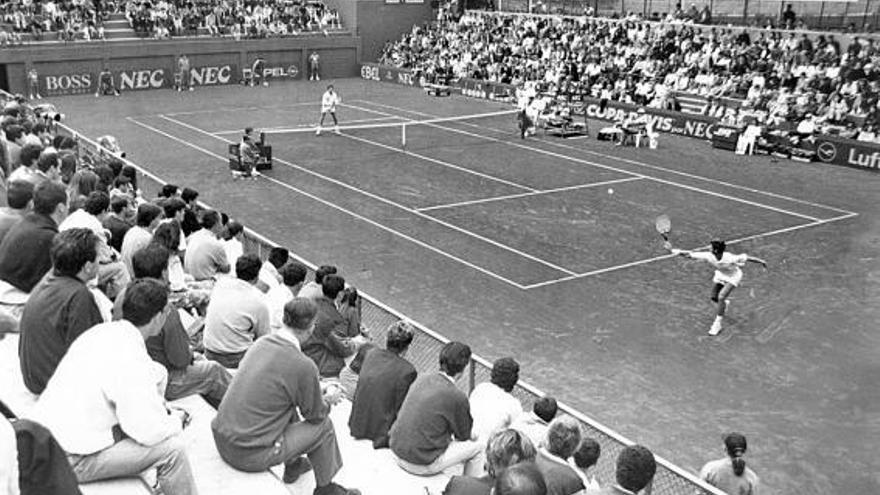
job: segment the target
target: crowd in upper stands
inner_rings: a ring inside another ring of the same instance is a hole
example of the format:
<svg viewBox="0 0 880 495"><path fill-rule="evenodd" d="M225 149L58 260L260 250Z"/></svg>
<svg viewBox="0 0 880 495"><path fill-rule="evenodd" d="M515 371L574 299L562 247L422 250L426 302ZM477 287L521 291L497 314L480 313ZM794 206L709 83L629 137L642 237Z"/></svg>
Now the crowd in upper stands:
<svg viewBox="0 0 880 495"><path fill-rule="evenodd" d="M238 38L260 38L289 35L312 31L324 31L341 27L341 20L337 10L329 8L321 1L255 0L222 1L214 0L172 0L168 1L126 0L118 2L94 0L77 1L71 0L48 0L23 2L5 2L0 9L0 47L22 44L23 34L28 34L32 40L56 39L64 41L105 39L105 23L112 12L122 12L135 32L141 36L162 39L178 36L191 36L208 33L213 36L229 35Z"/></svg>
<svg viewBox="0 0 880 495"><path fill-rule="evenodd" d="M69 41L77 39L90 40L104 38L104 22L113 8L113 2L103 1L46 0L40 1L5 2L0 8L3 23L11 29L0 29L0 46L22 43L21 34L28 33L33 39L38 41L50 36L54 39Z"/></svg>
<svg viewBox="0 0 880 495"><path fill-rule="evenodd" d="M294 34L310 31L317 31L340 27L341 23L338 11L329 8L321 1L251 0L231 2L178 0L151 2L136 0L127 0L124 5L124 11L131 25L137 32L159 38L197 34L199 28L204 28L211 36L228 35L238 37L261 38Z"/></svg>
<svg viewBox="0 0 880 495"><path fill-rule="evenodd" d="M429 80L467 77L512 84L537 86L537 91L572 98L589 96L606 101L617 101L658 108L676 109L680 106L675 97L679 93L696 94L710 100L703 112L734 121L751 118L774 125L805 122L818 130L825 128L855 136L860 131L864 140L874 140L880 119L880 48L873 40L856 38L844 48L833 35L811 38L806 35L771 32L750 33L744 30L702 27L675 23L651 23L632 18L622 20L502 15L474 12L458 16L448 13L429 25L415 26L399 40L387 43L379 60L383 64L412 69Z"/></svg>
<svg viewBox="0 0 880 495"><path fill-rule="evenodd" d="M166 495L190 495L198 492L181 432L191 421L190 413L167 402L197 393L218 411L210 426L221 459L240 471L259 472L283 463L283 482L292 484L305 472L314 471L316 495L361 493L333 482L344 461L328 411L346 396L353 400L348 425L353 438L370 441L375 449L389 448L400 468L416 476L454 473L443 493L515 495L636 494L651 483L657 468L653 454L644 446L627 446L617 454L614 479L597 479L593 472L602 448L576 420L561 414L553 397L539 397L528 411L513 394L521 373L519 363L509 356L494 361L489 382L477 384L469 396L456 384L471 363L471 348L462 342L445 343L437 357L438 368L417 370L406 355L419 332L404 320L389 326L381 343L361 324L357 292L334 265L321 266L307 283L308 269L282 248L272 248L265 261L243 248L243 225L221 213L199 205L199 192L167 183L149 199L138 186L136 169L111 154L83 158L68 139L42 127L22 101L9 101L3 109L0 153L8 206L0 210L0 334L19 332L19 361L25 387L39 398L26 420L0 421L0 495L78 493L76 484L155 471L158 488ZM705 465L702 477L730 493L754 493L759 481L743 460L747 442L740 434L724 437L728 456ZM9 419L16 414L0 402L0 412ZM18 448L18 459L5 454Z"/></svg>

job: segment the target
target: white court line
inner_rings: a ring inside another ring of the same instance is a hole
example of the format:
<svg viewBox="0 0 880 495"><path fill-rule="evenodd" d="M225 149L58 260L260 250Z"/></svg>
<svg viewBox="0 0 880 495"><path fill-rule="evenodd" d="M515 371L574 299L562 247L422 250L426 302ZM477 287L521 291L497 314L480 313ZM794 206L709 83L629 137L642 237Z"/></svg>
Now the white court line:
<svg viewBox="0 0 880 495"><path fill-rule="evenodd" d="M361 189L336 179L319 173L302 166L276 157L275 161L335 184L420 217L499 248L566 274L573 275L577 273L552 263L489 238L436 218L370 192ZM227 143L233 143L229 140L212 134L196 127L163 115L159 116L165 120ZM193 148L204 149L193 145ZM223 160L229 160L225 156Z"/></svg>
<svg viewBox="0 0 880 495"><path fill-rule="evenodd" d="M531 192L537 192L537 190L531 187L503 179L483 173L464 167L430 157L391 146L375 141L342 132L340 135L350 139L386 149L409 156L415 157L425 161L473 175L495 182L525 190Z"/></svg>
<svg viewBox="0 0 880 495"><path fill-rule="evenodd" d="M317 126L317 123L312 123L310 124L302 124L294 126L284 127L256 128L254 132L282 133L290 131L301 131L310 130L314 132ZM372 122L377 122L391 120L403 120L398 117L377 117L375 118L358 119L354 120L346 121L346 124ZM235 130L231 130L213 131L212 133L216 135L222 135L241 134L243 129L237 129ZM174 115L172 114L163 114L166 115Z"/></svg>
<svg viewBox="0 0 880 495"><path fill-rule="evenodd" d="M316 201L399 237L445 257L451 259L491 277L511 285L523 290L525 286L489 270L476 265L470 262L410 236L338 205L279 180L269 177L264 174L262 178ZM208 155L227 162L228 158L215 153L144 123L138 121L131 117L125 118L137 125Z"/></svg>
<svg viewBox="0 0 880 495"><path fill-rule="evenodd" d="M815 207L844 214L854 214L855 212L827 205L780 194L748 187L712 178L675 170L660 166L586 149L546 140L539 141L552 146L590 154L604 158L677 175L700 180L732 188ZM364 100L353 100L376 106L432 118L438 118L435 115ZM509 134L509 131L489 126L485 127L470 123L463 122L461 124L483 130L488 130L498 133ZM384 115L393 115L383 112L375 112Z"/></svg>
<svg viewBox="0 0 880 495"><path fill-rule="evenodd" d="M492 197L439 205L426 207L415 209L421 212L479 204L511 199L535 196L590 188L639 180L644 179L641 177L629 177L625 178L579 185L568 186L552 189L523 193Z"/></svg>
<svg viewBox="0 0 880 495"><path fill-rule="evenodd" d="M171 116L193 115L210 113L229 112L233 112L253 110L268 110L275 109L292 108L304 106L314 106L319 109L320 105L313 102L301 102L286 105L260 106L236 107L223 107L212 109L199 110L193 111L179 112L164 114ZM147 116L156 116L154 115L144 115Z"/></svg>
<svg viewBox="0 0 880 495"><path fill-rule="evenodd" d="M649 263L678 256L671 254L664 255L606 268L591 271L571 276L563 277L558 279L531 284L525 286L525 290L543 287L562 282L595 276ZM727 245L731 245L748 241L800 230L851 218L859 215L855 213L851 213L841 216L780 229L769 232L762 233L736 239L730 241L726 241ZM708 250L710 246L702 246L693 250Z"/></svg>
<svg viewBox="0 0 880 495"><path fill-rule="evenodd" d="M437 124L425 124L425 125L506 145L550 156L609 170L628 175L636 175L631 172L611 166L558 153L513 142L506 141L499 139ZM812 221L818 221L818 218L784 209L705 189L647 175L641 175L641 177L657 182L737 202ZM431 115L399 108L398 110L426 116ZM345 105L356 109L367 110L361 107ZM377 114L393 115L377 111ZM382 105L383 107L396 108L389 105Z"/></svg>

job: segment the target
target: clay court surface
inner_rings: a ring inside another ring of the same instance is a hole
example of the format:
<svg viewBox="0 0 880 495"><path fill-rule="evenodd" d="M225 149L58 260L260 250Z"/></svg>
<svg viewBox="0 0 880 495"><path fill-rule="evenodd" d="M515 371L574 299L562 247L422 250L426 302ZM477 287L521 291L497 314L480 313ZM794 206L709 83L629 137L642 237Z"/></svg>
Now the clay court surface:
<svg viewBox="0 0 880 495"><path fill-rule="evenodd" d="M740 157L693 139L661 136L659 150L621 148L591 139L565 140L545 136L520 141L511 115L408 128L405 153L399 127L346 131L339 135L297 131L316 123L323 83L299 82L263 88L223 87L183 93L168 91L129 93L119 98L70 97L55 100L73 127L92 138L113 133L133 161L165 181L197 188L203 200L313 263L335 263L349 282L451 339L463 340L488 359L511 355L522 363L524 379L689 470L722 455L721 433L738 429L749 437L749 462L765 482L766 494L880 493L875 447L880 444L880 256L880 174L834 166ZM500 103L457 97L432 99L419 90L356 80L335 81L344 102L338 113L344 124L382 124L510 110ZM770 271L750 264L742 287L735 292L724 332L714 339L706 334L714 314L708 298L712 272L708 266L666 256L652 223L661 212L673 218L673 241L685 249L705 246L714 235L735 241L729 249L768 259ZM276 160L274 169L255 181L232 181L225 150L245 126L294 129L267 135Z"/></svg>

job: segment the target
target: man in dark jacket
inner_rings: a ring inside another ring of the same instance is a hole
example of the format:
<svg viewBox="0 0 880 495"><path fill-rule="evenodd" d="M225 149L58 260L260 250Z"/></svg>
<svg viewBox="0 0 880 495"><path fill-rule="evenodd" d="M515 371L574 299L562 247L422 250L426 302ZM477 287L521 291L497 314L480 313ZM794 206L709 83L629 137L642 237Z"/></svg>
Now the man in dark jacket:
<svg viewBox="0 0 880 495"><path fill-rule="evenodd" d="M397 418L390 431L390 446L399 466L409 473L422 476L431 476L457 466L464 465L464 474L468 476L480 476L477 466L482 467L482 462L476 462L483 447L472 436L473 421L467 396L455 386L455 379L464 371L470 360L471 352L468 346L459 342L450 342L444 346L440 353L440 373L431 373L421 377L412 385L402 405Z"/></svg>
<svg viewBox="0 0 880 495"><path fill-rule="evenodd" d="M338 377L345 364L344 359L353 354L366 340L360 336L350 339L346 337L347 325L337 308L336 301L344 289L345 281L340 275L328 275L322 280L322 296L315 299L318 309L314 332L302 347L303 352L314 361L318 367L321 378Z"/></svg>
<svg viewBox="0 0 880 495"><path fill-rule="evenodd" d="M203 355L193 352L187 332L183 325L178 311L171 311L159 334L148 338L146 342L147 351L152 360L164 366L168 371L168 380L165 392L166 400L173 400L199 393L214 409L218 408L232 379L231 373L219 363L205 359ZM153 278L167 282L168 251L163 247L156 244L151 244L135 253L132 259L132 264L135 278ZM124 291L117 299L117 303L114 308L114 319L122 319L122 309L121 302L124 298Z"/></svg>
<svg viewBox="0 0 880 495"><path fill-rule="evenodd" d="M25 306L20 325L19 357L24 384L33 394L41 394L56 368L72 342L84 332L103 321L100 311L86 282L97 276L99 264L98 257L98 246L101 241L95 233L88 229L74 228L56 235L52 243L51 254L53 261L53 271L36 286Z"/></svg>
<svg viewBox="0 0 880 495"><path fill-rule="evenodd" d="M24 293L30 293L40 280L51 268L50 249L53 238L58 231L58 225L67 217L67 195L63 185L52 181L45 181L35 188L33 198L33 211L12 227L0 244L0 279Z"/></svg>
<svg viewBox="0 0 880 495"><path fill-rule="evenodd" d="M414 332L408 323L401 321L392 325L387 334L386 349L373 349L367 354L361 369L349 419L349 425L352 436L357 439L371 439L375 449L387 448L389 441L388 434L411 385L416 380L417 372L413 365L403 357L412 341Z"/></svg>

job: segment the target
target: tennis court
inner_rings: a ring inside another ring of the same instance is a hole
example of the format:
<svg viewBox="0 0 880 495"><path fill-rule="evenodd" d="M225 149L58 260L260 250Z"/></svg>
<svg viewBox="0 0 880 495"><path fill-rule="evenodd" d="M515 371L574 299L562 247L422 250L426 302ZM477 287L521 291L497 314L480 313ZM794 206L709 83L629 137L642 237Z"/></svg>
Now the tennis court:
<svg viewBox="0 0 880 495"><path fill-rule="evenodd" d="M870 426L863 416L877 394L869 379L879 344L873 326L880 283L876 252L878 179L876 174L830 166L738 157L695 140L662 136L659 150L619 148L592 140L518 139L515 116L501 103L461 98L429 98L419 90L353 81L340 81L342 133L313 134L322 85L301 83L254 89L228 87L181 94L169 92L132 93L115 100L74 97L59 101L72 126L92 137L109 133L117 136L131 159L165 180L201 190L204 201L239 218L244 224L316 263L333 262L353 284L448 337L466 341L487 358L515 355L523 365L523 377L683 466L694 469L720 453L720 433L736 428L755 438L749 449L768 486L777 493L814 493L847 487L858 492L878 483L865 475L874 461L867 438L879 439L877 425ZM679 248L700 248L716 235L728 239L734 252L746 251L769 260L772 270L747 269L746 284L735 296L726 330L718 339L705 336L713 313L707 297L711 272L707 267L668 257L654 229L654 218L663 212L673 219L672 239ZM257 181L233 181L228 170L226 149L247 125L266 130L276 167ZM472 116L452 121L431 119Z"/></svg>

